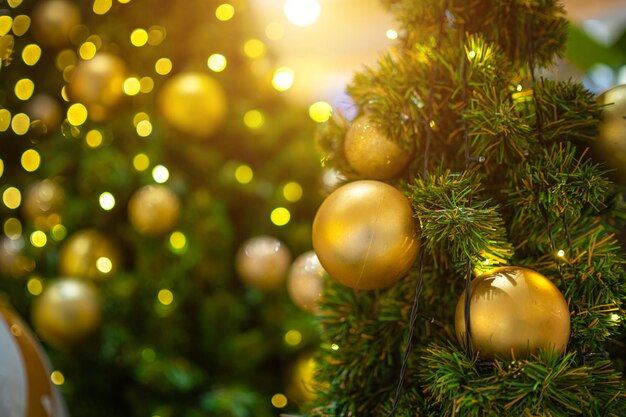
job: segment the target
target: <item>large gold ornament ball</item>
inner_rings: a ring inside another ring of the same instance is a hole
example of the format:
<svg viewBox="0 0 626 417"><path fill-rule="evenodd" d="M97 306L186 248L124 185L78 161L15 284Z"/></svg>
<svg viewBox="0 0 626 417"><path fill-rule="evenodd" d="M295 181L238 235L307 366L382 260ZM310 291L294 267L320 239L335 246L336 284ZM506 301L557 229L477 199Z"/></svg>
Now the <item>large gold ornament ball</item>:
<svg viewBox="0 0 626 417"><path fill-rule="evenodd" d="M179 220L181 209L181 205L178 196L165 185L148 185L141 188L134 193L129 202L128 208L129 218L132 224L137 231L142 234L152 236L158 236L172 230Z"/></svg>
<svg viewBox="0 0 626 417"><path fill-rule="evenodd" d="M115 245L107 236L96 230L90 229L86 229L77 232L70 236L61 248L59 264L59 275L77 278L98 279L103 279L113 275L119 267L120 259L120 254L118 249Z"/></svg>
<svg viewBox="0 0 626 417"><path fill-rule="evenodd" d="M105 120L111 109L121 102L124 97L123 85L127 75L127 68L125 62L117 56L109 53L99 52L92 59L80 62L72 73L68 85L68 96L72 101L81 103L86 106L90 119L97 122Z"/></svg>
<svg viewBox="0 0 626 417"><path fill-rule="evenodd" d="M567 302L554 284L544 276L532 270L520 267L500 267L477 277L470 283L470 322L472 350L478 352L481 358L523 358L541 349L546 350L562 351L566 349L570 334L570 316ZM465 346L465 292L456 305L455 322L456 334L461 345Z"/></svg>
<svg viewBox="0 0 626 417"><path fill-rule="evenodd" d="M598 135L592 145L594 153L600 161L605 163L609 169L613 170L611 176L622 185L626 185L626 83L612 88L600 95L597 101L601 105L605 105L602 111L599 125L598 126Z"/></svg>
<svg viewBox="0 0 626 417"><path fill-rule="evenodd" d="M189 71L180 73L168 79L159 91L157 102L160 111L165 121L173 127L195 140L202 140L210 137L224 122L227 112L227 97L221 85L210 76L200 72Z"/></svg>
<svg viewBox="0 0 626 417"><path fill-rule="evenodd" d="M284 282L291 260L291 255L285 244L278 239L271 236L262 235L250 239L244 242L239 249L236 258L236 266L237 272L242 281L251 287L263 290L274 290L280 287Z"/></svg>
<svg viewBox="0 0 626 417"><path fill-rule="evenodd" d="M369 116L365 115L355 120L348 130L344 143L344 149L346 157L351 167L360 175L365 178L376 179L387 179L396 176L405 168L411 157L411 152L403 148L397 143L389 138L382 129Z"/></svg>
<svg viewBox="0 0 626 417"><path fill-rule="evenodd" d="M287 279L287 290L293 302L302 309L309 312L313 312L317 309L317 304L322 295L324 278L326 273L314 251L308 251L296 258L291 267Z"/></svg>
<svg viewBox="0 0 626 417"><path fill-rule="evenodd" d="M58 391L51 381L51 367L44 351L23 321L4 303L0 302L0 385L2 389L0 393L0 416L7 417L63 417L67 416L62 399Z"/></svg>
<svg viewBox="0 0 626 417"><path fill-rule="evenodd" d="M368 290L386 288L394 284L404 276L415 261L419 248L418 236L419 226L413 217L413 213L408 199L397 189L383 182L368 180L361 180L342 186L329 195L319 208L313 223L313 247L322 265L329 274L340 283L351 288Z"/></svg>
<svg viewBox="0 0 626 417"><path fill-rule="evenodd" d="M73 29L81 23L81 17L80 10L74 2L63 0L46 0L38 3L32 13L32 32L37 42L45 46L58 47L62 47L70 42L70 35Z"/></svg>
<svg viewBox="0 0 626 417"><path fill-rule="evenodd" d="M73 278L60 278L49 284L44 291L35 301L33 305L32 316L34 327L43 340L57 347L68 348L83 340L97 330L101 321L101 300L97 288L89 281Z"/></svg>
<svg viewBox="0 0 626 417"><path fill-rule="evenodd" d="M34 184L27 189L22 207L25 216L34 223L36 227L42 230L47 230L60 222L59 210L60 210L64 200L64 189L54 181L49 179L45 179Z"/></svg>

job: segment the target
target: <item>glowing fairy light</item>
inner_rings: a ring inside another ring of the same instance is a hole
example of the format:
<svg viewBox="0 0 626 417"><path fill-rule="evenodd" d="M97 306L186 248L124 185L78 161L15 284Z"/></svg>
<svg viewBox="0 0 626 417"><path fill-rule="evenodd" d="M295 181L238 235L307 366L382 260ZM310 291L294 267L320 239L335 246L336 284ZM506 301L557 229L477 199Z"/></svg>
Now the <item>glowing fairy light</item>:
<svg viewBox="0 0 626 417"><path fill-rule="evenodd" d="M321 11L321 7L317 0L287 0L284 6L283 11L289 22L297 26L303 27L312 25L314 23L319 19Z"/></svg>

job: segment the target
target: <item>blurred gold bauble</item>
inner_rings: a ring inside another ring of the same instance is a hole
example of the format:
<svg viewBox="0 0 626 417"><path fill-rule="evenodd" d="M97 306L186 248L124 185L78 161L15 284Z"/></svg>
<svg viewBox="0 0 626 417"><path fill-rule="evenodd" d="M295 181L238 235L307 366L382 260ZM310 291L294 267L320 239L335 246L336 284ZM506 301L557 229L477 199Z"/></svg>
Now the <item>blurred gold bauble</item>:
<svg viewBox="0 0 626 417"><path fill-rule="evenodd" d="M46 0L38 3L32 13L32 33L37 42L45 46L58 47L62 47L70 42L70 35L73 29L81 23L81 17L80 10L73 2L64 0Z"/></svg>
<svg viewBox="0 0 626 417"><path fill-rule="evenodd" d="M302 309L309 312L314 312L317 307L317 303L321 297L323 288L323 279L326 273L314 251L310 251L298 256L291 266L287 280L287 286L288 292L293 302Z"/></svg>
<svg viewBox="0 0 626 417"><path fill-rule="evenodd" d="M0 237L0 275L16 278L21 277L34 270L35 268L35 261L24 255L23 250L25 242L23 237L12 238L4 237Z"/></svg>
<svg viewBox="0 0 626 417"><path fill-rule="evenodd" d="M419 227L413 218L413 213L407 198L395 188L383 182L368 180L363 180L344 185L329 195L319 208L313 223L313 247L321 263L330 276L342 284L355 289L376 289L387 288L402 278L413 264L419 249L418 235Z"/></svg>
<svg viewBox="0 0 626 417"><path fill-rule="evenodd" d="M156 236L161 235L171 230L177 223L180 216L181 206L178 196L166 186L162 185L147 185L136 191L131 198L128 205L129 218L134 227L139 233L152 236Z"/></svg>
<svg viewBox="0 0 626 417"><path fill-rule="evenodd" d="M598 135L592 145L594 153L599 161L604 162L609 169L614 170L610 175L618 182L623 185L626 185L626 83L612 88L600 95L597 101L602 105L606 105L602 111L598 128Z"/></svg>
<svg viewBox="0 0 626 417"><path fill-rule="evenodd" d="M305 353L300 356L292 367L289 377L289 383L286 392L289 399L301 404L312 400L315 398L314 389L314 377L317 366L312 354L310 353Z"/></svg>
<svg viewBox="0 0 626 417"><path fill-rule="evenodd" d="M364 115L355 120L348 130L344 144L345 155L351 167L360 175L365 178L378 179L387 179L396 176L405 168L411 157L411 152L401 147L384 133L381 127L372 121L368 116Z"/></svg>
<svg viewBox="0 0 626 417"><path fill-rule="evenodd" d="M0 301L0 416L7 417L63 417L67 416L61 396L50 380L51 368L48 360L42 348L22 321L8 306Z"/></svg>
<svg viewBox="0 0 626 417"><path fill-rule="evenodd" d="M99 327L101 319L101 300L97 289L91 282L73 278L59 278L49 284L33 304L32 319L35 328L43 340L57 347L69 347L81 341L94 332Z"/></svg>
<svg viewBox="0 0 626 417"><path fill-rule="evenodd" d="M58 213L64 201L64 190L53 180L45 179L34 184L27 189L22 208L25 215L29 220L33 222L38 229L43 230L47 230L60 222L60 217Z"/></svg>
<svg viewBox="0 0 626 417"><path fill-rule="evenodd" d="M102 121L108 116L110 110L124 98L123 86L127 75L127 70L125 62L115 55L101 52L96 54L92 59L80 62L71 74L68 86L68 95L71 101L81 103L86 106L90 119L97 122Z"/></svg>
<svg viewBox="0 0 626 417"><path fill-rule="evenodd" d="M471 340L473 351L478 352L481 358L523 358L539 349L561 351L566 349L570 334L570 316L567 302L554 284L544 276L532 270L520 267L500 267L477 277L470 283L470 318ZM456 306L455 321L456 335L461 345L465 347L465 316L464 311L465 293L463 293Z"/></svg>
<svg viewBox="0 0 626 417"><path fill-rule="evenodd" d="M54 97L44 94L36 94L30 99L26 105L25 111L29 116L32 121L39 120L43 123L48 131L57 129L60 125L63 117L62 109L60 104Z"/></svg>
<svg viewBox="0 0 626 417"><path fill-rule="evenodd" d="M102 279L110 276L116 272L120 262L120 255L116 246L103 234L95 230L89 229L76 232L66 240L60 251L59 270L59 275L64 276L77 278L98 279Z"/></svg>
<svg viewBox="0 0 626 417"><path fill-rule="evenodd" d="M189 135L191 139L201 140L210 137L222 124L226 118L227 108L227 97L221 85L207 74L189 71L177 74L168 79L161 88L158 94L157 104L162 115L166 122L183 133Z"/></svg>
<svg viewBox="0 0 626 417"><path fill-rule="evenodd" d="M245 283L252 287L264 290L270 290L279 288L284 281L291 260L291 256L288 250L280 240L270 236L261 235L250 239L244 242L239 249L236 258L236 268L239 276Z"/></svg>

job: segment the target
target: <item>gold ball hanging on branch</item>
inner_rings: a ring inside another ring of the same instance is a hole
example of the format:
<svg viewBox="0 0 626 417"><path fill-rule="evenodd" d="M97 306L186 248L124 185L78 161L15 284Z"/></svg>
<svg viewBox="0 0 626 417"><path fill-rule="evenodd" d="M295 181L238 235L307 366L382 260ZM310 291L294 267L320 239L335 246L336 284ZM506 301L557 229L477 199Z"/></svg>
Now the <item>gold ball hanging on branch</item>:
<svg viewBox="0 0 626 417"><path fill-rule="evenodd" d="M478 352L481 358L523 358L541 349L546 350L551 349L562 352L566 349L570 334L570 316L567 302L554 284L544 276L532 270L520 267L500 267L477 277L470 283L470 322L472 350ZM463 293L456 306L455 319L456 336L461 345L465 347L465 293Z"/></svg>
<svg viewBox="0 0 626 417"><path fill-rule="evenodd" d="M129 218L132 224L137 231L142 234L152 236L158 236L172 230L177 223L180 217L181 205L178 196L165 185L148 185L141 188L134 193L129 202L128 207Z"/></svg>
<svg viewBox="0 0 626 417"><path fill-rule="evenodd" d="M287 280L287 286L288 292L293 302L302 309L309 312L314 312L321 297L323 288L323 280L326 273L314 251L309 251L296 258L290 269Z"/></svg>
<svg viewBox="0 0 626 417"><path fill-rule="evenodd" d="M244 242L239 249L236 258L236 267L239 277L249 286L263 290L273 290L279 288L284 281L288 269L291 261L291 256L289 251L284 244L280 240L270 236L262 235L250 239Z"/></svg>
<svg viewBox="0 0 626 417"><path fill-rule="evenodd" d="M113 275L119 266L120 260L120 254L117 248L109 238L103 234L93 229L85 229L77 232L67 239L60 251L59 272L60 276L65 276L77 278L98 279L103 279Z"/></svg>
<svg viewBox="0 0 626 417"><path fill-rule="evenodd" d="M209 75L199 72L187 71L173 76L166 81L158 93L157 104L161 114L168 124L195 140L201 140L209 138L224 122L227 112L227 98L222 86Z"/></svg>
<svg viewBox="0 0 626 417"><path fill-rule="evenodd" d="M60 222L59 212L64 200L64 192L63 188L53 181L48 179L45 179L30 186L26 191L22 208L26 218L33 222L38 229L47 230Z"/></svg>
<svg viewBox="0 0 626 417"><path fill-rule="evenodd" d="M0 386L2 390L0 405L0 416L39 417L63 417L67 416L61 396L51 380L51 367L44 351L23 321L4 303L0 302L0 370Z"/></svg>
<svg viewBox="0 0 626 417"><path fill-rule="evenodd" d="M33 323L38 334L47 342L57 347L66 348L78 343L94 332L99 327L101 319L101 300L97 289L91 282L73 278L60 278L50 283L36 300L33 305L32 316Z"/></svg>
<svg viewBox="0 0 626 417"><path fill-rule="evenodd" d="M618 182L623 185L626 185L626 83L613 87L598 97L598 103L605 106L602 111L598 128L598 135L592 145L594 153L599 161L605 163L607 167L613 171L610 175Z"/></svg>
<svg viewBox="0 0 626 417"><path fill-rule="evenodd" d="M368 290L386 288L392 285L403 277L416 259L419 248L418 236L419 226L413 217L413 213L408 199L397 189L383 182L368 180L363 180L344 185L329 195L319 208L313 223L313 247L321 263L330 276L342 284L351 288Z"/></svg>
<svg viewBox="0 0 626 417"><path fill-rule="evenodd" d="M80 62L71 74L68 86L68 95L71 100L85 105L91 120L98 122L105 120L108 116L111 109L121 102L124 97L123 85L127 75L126 63L116 55L101 52L96 54L92 59Z"/></svg>
<svg viewBox="0 0 626 417"><path fill-rule="evenodd" d="M411 152L403 148L397 143L389 138L382 129L368 115L363 115L354 121L347 133L344 143L344 152L351 167L360 175L365 178L376 179L387 179L398 175L407 165L411 157Z"/></svg>
<svg viewBox="0 0 626 417"><path fill-rule="evenodd" d="M64 0L47 0L38 2L32 13L32 32L36 41L42 45L54 47L62 47L70 42L70 35L73 29L81 23L81 18L80 9L72 2Z"/></svg>

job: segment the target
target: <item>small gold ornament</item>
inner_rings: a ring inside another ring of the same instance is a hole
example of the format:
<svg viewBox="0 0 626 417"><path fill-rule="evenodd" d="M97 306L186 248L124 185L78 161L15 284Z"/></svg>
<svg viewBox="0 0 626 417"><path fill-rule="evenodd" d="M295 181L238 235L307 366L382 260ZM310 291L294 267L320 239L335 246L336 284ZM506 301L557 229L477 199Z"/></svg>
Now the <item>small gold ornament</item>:
<svg viewBox="0 0 626 417"><path fill-rule="evenodd" d="M162 185L147 185L136 191L131 198L128 206L129 218L135 229L142 234L152 236L156 236L161 235L171 230L177 223L179 219L181 210L179 197L166 186Z"/></svg>
<svg viewBox="0 0 626 417"><path fill-rule="evenodd" d="M360 175L365 178L376 179L387 179L396 176L405 168L411 157L411 153L389 138L376 123L371 120L368 116L364 115L355 120L348 130L344 143L344 149L346 157L351 167Z"/></svg>
<svg viewBox="0 0 626 417"><path fill-rule="evenodd" d="M26 105L25 111L29 116L32 121L39 120L45 125L47 131L55 130L60 126L63 116L61 105L55 98L45 94L36 94L30 99Z"/></svg>
<svg viewBox="0 0 626 417"><path fill-rule="evenodd" d="M0 416L41 417L63 417L67 416L61 396L50 380L51 368L44 351L23 321L4 303L0 302L0 370L0 385L3 395L0 404Z"/></svg>
<svg viewBox="0 0 626 417"><path fill-rule="evenodd" d="M321 263L330 276L342 284L351 288L368 290L386 288L392 285L404 276L415 260L419 249L418 235L419 227L413 218L413 213L407 198L395 188L383 182L368 180L363 180L344 185L329 195L319 208L313 223L313 247Z"/></svg>
<svg viewBox="0 0 626 417"><path fill-rule="evenodd" d="M120 255L118 250L114 244L103 234L93 229L85 229L75 233L65 242L60 251L59 270L59 274L63 276L76 278L99 279L103 279L112 276L118 268L120 260Z"/></svg>
<svg viewBox="0 0 626 417"><path fill-rule="evenodd" d="M59 348L69 347L83 340L99 327L101 319L101 300L97 289L91 282L72 278L60 278L49 284L44 291L35 301L33 305L32 316L34 327L43 340Z"/></svg>
<svg viewBox="0 0 626 417"><path fill-rule="evenodd" d="M61 220L59 212L64 200L64 190L55 182L49 179L45 179L34 184L27 189L24 200L23 209L25 216L34 223L37 228L41 230L48 230L60 222Z"/></svg>
<svg viewBox="0 0 626 417"><path fill-rule="evenodd" d="M68 86L68 96L72 101L81 103L86 106L90 119L97 122L103 121L108 115L111 109L122 101L124 97L123 85L126 78L127 70L125 62L115 55L101 52L96 54L92 59L80 62L71 74Z"/></svg>
<svg viewBox="0 0 626 417"><path fill-rule="evenodd" d="M72 2L64 0L47 0L38 3L32 13L32 29L33 35L37 42L46 46L57 47L62 47L70 42L70 35L72 30L81 23L81 18L80 9Z"/></svg>
<svg viewBox="0 0 626 417"><path fill-rule="evenodd" d="M220 84L208 75L200 72L189 71L177 74L167 80L161 88L158 95L157 104L164 119L173 127L185 134L189 135L191 139L200 140L210 137L223 123L226 117L227 109L227 99L224 91Z"/></svg>
<svg viewBox="0 0 626 417"><path fill-rule="evenodd" d="M279 288L284 281L291 260L291 256L288 250L280 240L270 236L261 235L250 239L242 244L237 254L236 261L236 269L241 279L247 284L252 287L264 290L271 290Z"/></svg>
<svg viewBox="0 0 626 417"><path fill-rule="evenodd" d="M600 95L597 100L600 105L606 105L602 111L598 128L598 135L592 145L595 154L601 162L605 162L608 169L615 170L609 174L618 182L623 185L626 185L626 83L612 88Z"/></svg>
<svg viewBox="0 0 626 417"><path fill-rule="evenodd" d="M314 312L317 307L317 303L321 297L323 288L323 279L326 273L314 251L309 251L296 258L290 269L287 280L287 286L288 292L293 302L302 309L309 312Z"/></svg>
<svg viewBox="0 0 626 417"><path fill-rule="evenodd" d="M470 318L471 340L473 351L478 352L481 358L523 358L542 349L551 349L562 352L566 349L570 334L570 316L567 302L554 284L544 276L532 270L520 267L499 267L475 278L470 285ZM461 345L465 347L465 293L463 293L456 306L455 319L456 336Z"/></svg>

